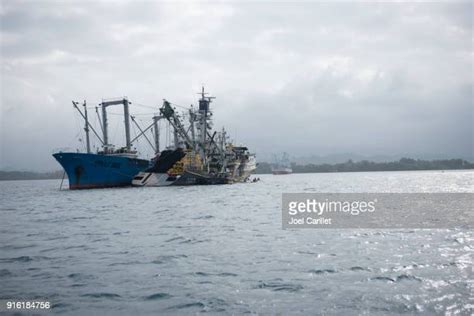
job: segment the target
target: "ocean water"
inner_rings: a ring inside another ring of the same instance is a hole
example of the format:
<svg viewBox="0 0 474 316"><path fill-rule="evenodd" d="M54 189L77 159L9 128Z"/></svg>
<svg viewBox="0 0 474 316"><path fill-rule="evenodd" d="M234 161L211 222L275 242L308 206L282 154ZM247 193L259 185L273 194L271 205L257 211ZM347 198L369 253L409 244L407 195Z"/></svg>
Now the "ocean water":
<svg viewBox="0 0 474 316"><path fill-rule="evenodd" d="M474 231L458 229L416 230L349 230L283 230L281 220L281 192L474 192L474 171L387 172L320 174L296 174L285 176L259 175L261 182L219 186L107 189L78 191L58 190L59 180L0 182L1 207L0 236L0 299L47 300L54 304L51 313L76 315L185 314L203 313L218 314L279 314L286 315L309 314L341 315L350 314L472 314L474 306Z"/></svg>

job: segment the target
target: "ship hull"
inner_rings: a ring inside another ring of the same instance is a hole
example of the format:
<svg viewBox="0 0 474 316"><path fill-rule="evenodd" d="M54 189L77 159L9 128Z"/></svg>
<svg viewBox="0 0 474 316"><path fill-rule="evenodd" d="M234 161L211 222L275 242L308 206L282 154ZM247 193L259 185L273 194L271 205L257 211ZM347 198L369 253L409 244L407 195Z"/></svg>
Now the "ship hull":
<svg viewBox="0 0 474 316"><path fill-rule="evenodd" d="M256 168L256 160L254 156L250 156L242 161L239 160L232 163L225 174L217 174L213 172L204 172L196 167L191 170L183 168L184 164L189 162L184 161L186 156L182 149L166 150L160 153L154 161L153 166L137 174L132 181L132 186L168 186L207 185L230 184L236 182L246 182L251 174Z"/></svg>
<svg viewBox="0 0 474 316"><path fill-rule="evenodd" d="M143 171L136 175L132 181L132 185L135 186L167 186L171 185L176 181L177 177L175 176L171 176L166 173L158 173Z"/></svg>
<svg viewBox="0 0 474 316"><path fill-rule="evenodd" d="M70 153L56 153L52 155L61 165L68 176L69 184L69 188L73 190L78 189L86 189L130 186L132 182L133 177L141 171L149 167L149 161L141 159L127 157L103 155L98 154L76 153L68 152Z"/></svg>
<svg viewBox="0 0 474 316"><path fill-rule="evenodd" d="M186 171L180 175L170 175L166 173L158 173L143 171L136 175L132 181L132 186L152 186L156 187L163 186L168 186L172 185L176 186L199 185L206 185L229 184L240 182L246 182L253 170L249 170L244 172L243 176L230 178L226 177L213 176L196 172Z"/></svg>
<svg viewBox="0 0 474 316"><path fill-rule="evenodd" d="M207 175L194 172L186 171L181 175L173 176L175 175L169 175L166 173L154 173L145 171L140 173L133 179L132 184L134 186L148 186L152 187L171 186L205 185L231 184L233 181L227 178Z"/></svg>
<svg viewBox="0 0 474 316"><path fill-rule="evenodd" d="M292 170L273 170L272 173L274 175L284 175L291 174L292 172Z"/></svg>
<svg viewBox="0 0 474 316"><path fill-rule="evenodd" d="M252 173L256 170L257 166L256 160L255 156L250 156L248 159L239 166L239 176L234 180L237 182L244 182L248 181L249 178Z"/></svg>
<svg viewBox="0 0 474 316"><path fill-rule="evenodd" d="M227 184L231 184L232 180L228 178L208 175L195 172L186 171L172 184L180 186L195 185L210 185Z"/></svg>

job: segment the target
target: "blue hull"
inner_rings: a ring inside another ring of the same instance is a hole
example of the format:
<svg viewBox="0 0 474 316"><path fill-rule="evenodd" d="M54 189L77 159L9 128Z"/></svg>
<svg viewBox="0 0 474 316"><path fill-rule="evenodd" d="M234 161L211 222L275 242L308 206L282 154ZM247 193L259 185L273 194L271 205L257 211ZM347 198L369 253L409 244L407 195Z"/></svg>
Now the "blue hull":
<svg viewBox="0 0 474 316"><path fill-rule="evenodd" d="M83 189L127 186L131 185L132 180L135 175L149 167L150 162L142 159L95 154L79 153L57 153L52 155L62 166L68 176L70 189Z"/></svg>

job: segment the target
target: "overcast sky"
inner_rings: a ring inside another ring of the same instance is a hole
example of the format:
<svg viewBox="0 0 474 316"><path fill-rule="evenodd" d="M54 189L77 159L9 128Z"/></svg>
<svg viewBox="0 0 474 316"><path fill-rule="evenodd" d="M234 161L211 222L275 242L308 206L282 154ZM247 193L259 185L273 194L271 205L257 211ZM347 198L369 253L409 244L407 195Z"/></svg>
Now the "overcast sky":
<svg viewBox="0 0 474 316"><path fill-rule="evenodd" d="M104 98L126 96L137 105L159 106L164 98L181 105L195 103L202 83L217 98L213 104L215 127L226 126L233 139L250 147L263 160L274 152L287 151L296 156L353 153L365 155L391 155L473 157L473 2L435 3L339 3L305 2L294 3L274 2L230 2L172 3L152 1L139 2L57 1L1 1L1 168L53 170L61 168L50 155L56 147L83 147L77 139L81 129L80 121L71 104L71 100L87 100L90 106L95 106ZM122 144L119 116L111 116L111 134ZM153 109L135 106L130 111L136 113L152 113ZM142 125L146 126L148 115L140 115Z"/></svg>

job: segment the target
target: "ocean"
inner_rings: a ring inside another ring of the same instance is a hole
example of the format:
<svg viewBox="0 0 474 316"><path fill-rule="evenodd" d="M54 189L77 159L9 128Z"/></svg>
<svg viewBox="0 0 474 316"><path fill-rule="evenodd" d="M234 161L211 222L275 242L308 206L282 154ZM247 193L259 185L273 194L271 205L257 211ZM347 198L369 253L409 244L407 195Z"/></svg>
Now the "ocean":
<svg viewBox="0 0 474 316"><path fill-rule="evenodd" d="M468 229L397 230L363 229L282 229L282 193L345 192L474 192L474 171L414 171L410 172L385 172L271 175L257 175L262 180L256 183L213 186L102 189L71 191L59 189L60 180L15 181L0 182L1 208L0 235L0 299L50 301L53 307L49 313L74 315L189 314L205 312L213 314L279 314L286 315L309 314L340 315L367 314L376 315L401 314L472 314L474 307L474 232Z"/></svg>

